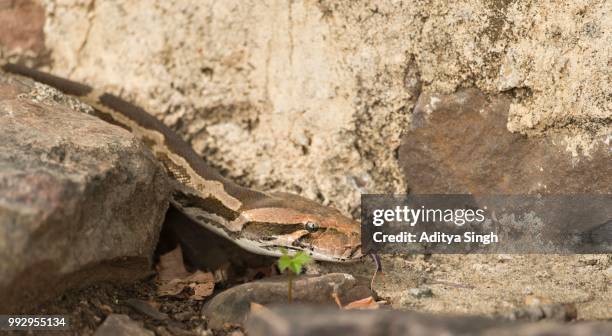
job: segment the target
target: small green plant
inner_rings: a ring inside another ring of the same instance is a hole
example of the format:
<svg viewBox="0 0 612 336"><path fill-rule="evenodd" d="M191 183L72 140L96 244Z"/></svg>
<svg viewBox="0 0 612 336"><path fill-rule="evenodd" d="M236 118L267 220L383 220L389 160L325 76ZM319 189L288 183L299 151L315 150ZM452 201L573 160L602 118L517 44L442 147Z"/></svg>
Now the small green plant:
<svg viewBox="0 0 612 336"><path fill-rule="evenodd" d="M282 249L282 254L278 261L278 266L281 273L288 269L288 302L291 303L292 302L292 298L293 276L301 273L303 266L307 264L312 261L311 257L301 251L299 251L293 255L289 255L288 251L286 249Z"/></svg>

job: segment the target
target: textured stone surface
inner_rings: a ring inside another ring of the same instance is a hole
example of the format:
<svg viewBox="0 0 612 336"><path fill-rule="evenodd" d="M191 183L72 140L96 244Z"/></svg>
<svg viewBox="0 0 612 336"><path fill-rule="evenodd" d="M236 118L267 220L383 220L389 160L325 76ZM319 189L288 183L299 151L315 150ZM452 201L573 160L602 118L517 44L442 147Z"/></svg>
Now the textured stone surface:
<svg viewBox="0 0 612 336"><path fill-rule="evenodd" d="M503 96L488 97L476 90L466 90L450 95L422 95L413 114L412 129L406 132L399 153L399 158L411 191L416 194L439 193L505 194L547 193L556 194L581 193L595 193L606 194L612 192L612 152L606 136L594 137L591 148L576 148L572 139L567 132L560 132L544 137L530 137L509 132L506 128L506 123L510 100Z"/></svg>
<svg viewBox="0 0 612 336"><path fill-rule="evenodd" d="M125 130L110 125L86 113L88 107L65 97L56 91L30 81L0 73L0 261L0 293L1 309L4 313L18 310L51 297L70 287L81 286L100 280L119 281L133 280L147 274L151 257L168 202L168 189L164 172L142 144Z"/></svg>
<svg viewBox="0 0 612 336"><path fill-rule="evenodd" d="M244 323L250 310L250 306L252 302L264 305L271 304L281 304L287 301L288 286L286 277L277 277L248 283L231 288L217 295L206 304L203 314L209 319L209 328L220 329L226 324L240 325ZM370 293L367 287L358 284L355 278L348 274L333 273L319 276L302 276L294 280L293 295L294 302L327 305L335 305L332 293L336 292L343 304L368 297Z"/></svg>
<svg viewBox="0 0 612 336"><path fill-rule="evenodd" d="M45 50L44 35L43 29L45 21L45 10L37 0L0 0L0 55L27 57L42 57Z"/></svg>
<svg viewBox="0 0 612 336"><path fill-rule="evenodd" d="M484 335L491 336L509 336L514 335L537 336L546 336L550 335L567 336L594 336L607 335L612 333L612 322L584 322L570 325L547 323L540 323L528 324L511 328L496 328L486 332Z"/></svg>
<svg viewBox="0 0 612 336"><path fill-rule="evenodd" d="M533 324L511 324L506 321L474 317L454 317L436 316L398 311L383 310L357 311L344 311L314 307L286 306L284 307L275 307L270 310L262 310L252 313L247 323L247 333L252 336L291 336L374 335L386 335L390 336L411 335L522 335L530 336L543 335L566 335L585 336L605 335L612 332L612 322L586 323L571 325L545 323Z"/></svg>
<svg viewBox="0 0 612 336"><path fill-rule="evenodd" d="M411 111L420 92L431 94L449 93L468 86L493 94L503 93L511 98L506 125L514 132L547 137L559 130L568 132L577 147L591 147L594 135L609 134L611 117L609 56L612 51L612 30L606 16L612 6L609 1L486 1L482 0L444 1L324 1L156 1L152 4L128 1L107 2L88 0L44 1L47 12L45 31L53 62L51 71L118 92L144 105L190 139L196 149L228 175L259 188L289 190L339 205L343 210L354 211L358 206L360 192L403 192L410 181L405 180L395 158L403 130L409 126Z"/></svg>
<svg viewBox="0 0 612 336"><path fill-rule="evenodd" d="M571 321L576 319L577 311L575 305L551 304L543 304L541 305L532 305L516 311L506 317L512 320L518 320L537 321L547 319L545 320L564 321Z"/></svg>
<svg viewBox="0 0 612 336"><path fill-rule="evenodd" d="M145 329L136 322L130 319L129 316L120 314L110 314L105 320L98 328L94 334L94 336L152 336L156 334L152 331Z"/></svg>

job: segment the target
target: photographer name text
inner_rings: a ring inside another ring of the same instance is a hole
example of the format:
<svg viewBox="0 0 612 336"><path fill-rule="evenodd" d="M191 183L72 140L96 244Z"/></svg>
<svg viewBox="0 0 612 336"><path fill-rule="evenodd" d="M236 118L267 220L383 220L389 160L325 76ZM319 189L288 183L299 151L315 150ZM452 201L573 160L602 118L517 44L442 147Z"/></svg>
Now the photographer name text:
<svg viewBox="0 0 612 336"><path fill-rule="evenodd" d="M459 243L479 243L484 245L488 245L492 243L498 243L499 239L498 235L492 232L485 234L473 232L465 232L462 234L451 234L437 231L432 233L424 232L419 234L408 232L402 232L395 234L385 234L382 232L375 232L373 235L373 241L377 243L444 243L448 244Z"/></svg>

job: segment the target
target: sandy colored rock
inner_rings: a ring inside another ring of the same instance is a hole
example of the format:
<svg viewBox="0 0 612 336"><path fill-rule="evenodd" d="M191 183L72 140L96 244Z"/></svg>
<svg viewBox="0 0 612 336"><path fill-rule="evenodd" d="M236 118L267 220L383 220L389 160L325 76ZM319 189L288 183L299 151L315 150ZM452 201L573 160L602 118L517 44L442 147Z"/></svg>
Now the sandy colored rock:
<svg viewBox="0 0 612 336"><path fill-rule="evenodd" d="M0 297L2 313L14 312L50 298L69 288L84 286L97 281L132 281L149 273L152 254L168 204L168 188L164 171L142 144L128 132L87 114L88 107L49 88L25 79L0 73L0 261Z"/></svg>
<svg viewBox="0 0 612 336"><path fill-rule="evenodd" d="M566 305L560 304L544 304L540 305L532 305L515 311L506 317L512 320L518 320L537 321L545 319L549 320L562 321L560 322L576 320L577 315L577 311L575 306L570 304Z"/></svg>
<svg viewBox="0 0 612 336"><path fill-rule="evenodd" d="M154 5L135 2L47 1L46 39L54 62L51 71L118 92L142 104L184 135L207 160L241 182L264 189L289 190L336 205L351 213L359 206L359 192L404 192L406 183L396 159L402 133L409 125L413 106L420 93L441 94L474 86L486 93L503 94L511 99L506 126L513 132L545 137L558 131L566 131L574 143L566 149L580 156L610 130L610 83L609 56L612 52L612 30L604 15L611 10L609 1L550 2L460 1L377 2L333 1L308 2L260 1L157 1Z"/></svg>

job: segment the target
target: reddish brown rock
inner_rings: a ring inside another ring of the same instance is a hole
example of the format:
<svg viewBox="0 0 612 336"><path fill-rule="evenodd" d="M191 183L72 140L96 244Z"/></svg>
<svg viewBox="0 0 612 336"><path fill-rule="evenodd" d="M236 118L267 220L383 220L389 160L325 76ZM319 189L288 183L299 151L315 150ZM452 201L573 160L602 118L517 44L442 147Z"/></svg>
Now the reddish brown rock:
<svg viewBox="0 0 612 336"><path fill-rule="evenodd" d="M31 0L0 0L0 46L10 51L12 50L29 51L38 54L44 50L45 46L44 32L43 29L45 21L45 14L44 9L37 1Z"/></svg>
<svg viewBox="0 0 612 336"><path fill-rule="evenodd" d="M530 137L509 132L506 127L507 117L510 101L502 96L488 98L477 90L466 90L455 94L442 96L421 95L413 116L413 128L405 134L398 154L411 193L464 193L481 194L568 193L610 193L612 184L612 152L602 139L595 139L589 156L574 156L566 150L566 134L552 135L545 137Z"/></svg>

